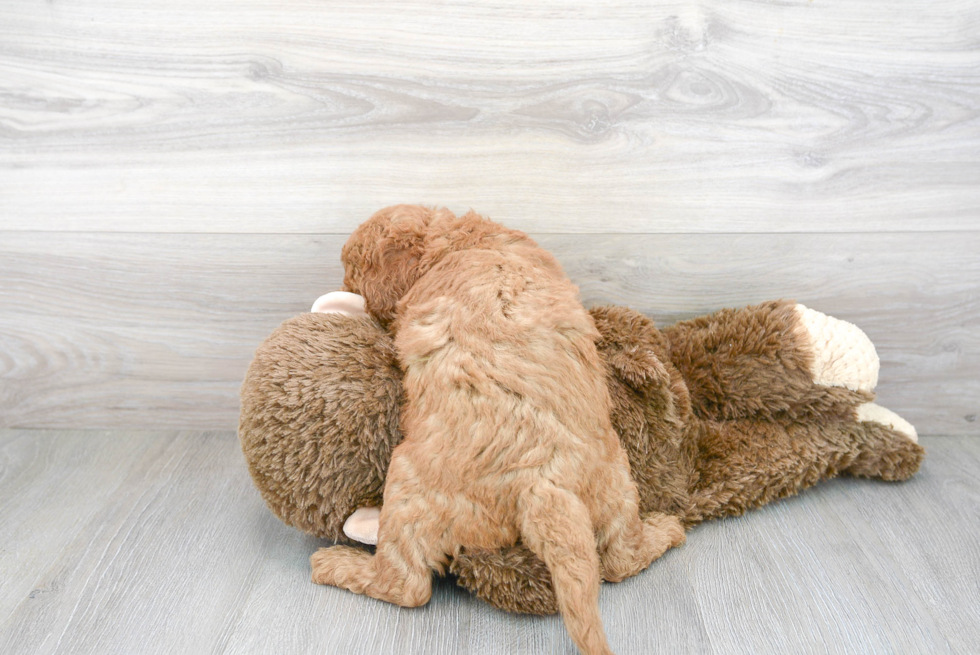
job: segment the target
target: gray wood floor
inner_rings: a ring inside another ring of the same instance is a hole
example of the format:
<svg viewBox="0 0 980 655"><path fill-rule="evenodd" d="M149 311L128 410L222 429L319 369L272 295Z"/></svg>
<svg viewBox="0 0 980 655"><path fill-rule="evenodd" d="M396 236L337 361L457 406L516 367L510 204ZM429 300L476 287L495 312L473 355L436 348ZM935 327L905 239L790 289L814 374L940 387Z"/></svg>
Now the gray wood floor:
<svg viewBox="0 0 980 655"><path fill-rule="evenodd" d="M268 512L250 482L233 432L109 432L2 430L0 440L0 653L247 653L456 654L575 653L558 618L518 617L493 610L444 581L426 607L411 611L309 582L307 559L319 542L282 525ZM922 440L930 453L919 476L901 485L846 478L825 483L799 496L738 518L707 523L692 532L685 547L672 551L637 578L604 587L600 605L616 653L977 653L980 644L980 438L934 437Z"/></svg>

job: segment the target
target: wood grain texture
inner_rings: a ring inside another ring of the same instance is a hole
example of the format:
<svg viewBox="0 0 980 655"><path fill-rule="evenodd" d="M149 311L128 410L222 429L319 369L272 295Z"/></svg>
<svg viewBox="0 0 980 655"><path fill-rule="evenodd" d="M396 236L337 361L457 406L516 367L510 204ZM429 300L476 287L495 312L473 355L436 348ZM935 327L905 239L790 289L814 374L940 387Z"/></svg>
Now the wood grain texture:
<svg viewBox="0 0 980 655"><path fill-rule="evenodd" d="M421 609L405 609L309 582L308 557L321 543L280 524L267 510L249 480L233 433L30 431L0 431L0 522L7 528L0 533L0 651L13 655L93 653L303 653L477 655L576 652L557 617L520 617L493 610L444 579L437 582L431 603ZM684 547L671 551L642 574L623 583L604 585L600 603L612 646L620 655L671 653L897 652L970 653L980 648L980 552L975 537L980 527L980 439L940 437L922 440L929 453L920 474L904 484L838 479L740 518L709 522L692 531Z"/></svg>
<svg viewBox="0 0 980 655"><path fill-rule="evenodd" d="M40 2L6 0L0 13L0 229L169 232L347 233L376 208L395 202L432 202L504 216L535 232L876 232L980 229L980 2L808 0L733 3L716 0L657 2L365 2L175 1L149 6L142 0Z"/></svg>
<svg viewBox="0 0 980 655"><path fill-rule="evenodd" d="M0 569L3 573L3 591L0 595L0 617L7 617L25 597L42 602L46 595L62 591L61 581L53 578L40 583L38 576L50 566L52 557L74 542L87 524L98 518L102 505L111 502L129 470L154 442L144 436L127 434L123 439L108 438L105 434L94 433L83 439L36 433L0 431L0 514L3 526L3 536L0 545Z"/></svg>
<svg viewBox="0 0 980 655"><path fill-rule="evenodd" d="M0 426L18 427L234 428L237 424L239 386L256 347L284 319L307 310L317 296L338 287L342 277L338 256L345 236L238 235L45 234L11 232L0 241ZM857 324L871 336L882 360L879 401L906 417L924 434L977 434L980 352L980 234L929 234L873 235L540 235L539 242L556 254L580 289L585 305L611 303L632 306L664 324L723 308L786 297Z"/></svg>
<svg viewBox="0 0 980 655"><path fill-rule="evenodd" d="M980 598L980 550L973 535L978 525L976 472L980 466L978 439L925 438L927 457L919 474L908 483L892 484L846 478L819 485L795 498L733 520L707 523L692 534L688 542L701 547L692 566L692 580L713 645L722 652L819 652L970 653L980 647L980 610L973 598ZM964 492L954 499L947 490L951 486Z"/></svg>

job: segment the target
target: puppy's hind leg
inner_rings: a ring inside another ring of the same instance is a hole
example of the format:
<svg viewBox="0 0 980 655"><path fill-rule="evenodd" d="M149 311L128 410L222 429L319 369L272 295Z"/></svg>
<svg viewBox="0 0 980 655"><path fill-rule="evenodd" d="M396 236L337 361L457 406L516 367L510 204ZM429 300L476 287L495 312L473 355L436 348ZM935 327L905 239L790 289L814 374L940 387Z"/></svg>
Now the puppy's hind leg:
<svg viewBox="0 0 980 655"><path fill-rule="evenodd" d="M559 608L570 636L584 655L613 655L604 632L598 604L600 582L599 561L591 519L586 507L579 498L570 492L542 481L533 487L521 498L522 509L521 532L525 544L546 563L550 571Z"/></svg>
<svg viewBox="0 0 980 655"><path fill-rule="evenodd" d="M598 548L602 566L602 576L608 581L617 582L637 574L646 568L670 548L682 544L685 540L685 534L680 520L675 516L654 512L641 521L638 514L638 499L627 472L612 468L608 481L598 485L593 514L597 519Z"/></svg>
<svg viewBox="0 0 980 655"><path fill-rule="evenodd" d="M323 547L311 556L312 579L315 583L332 585L406 607L416 607L428 603L432 592L432 563L444 558L436 541L398 514L398 509L386 503L382 510L381 527L375 556L359 549L346 546Z"/></svg>

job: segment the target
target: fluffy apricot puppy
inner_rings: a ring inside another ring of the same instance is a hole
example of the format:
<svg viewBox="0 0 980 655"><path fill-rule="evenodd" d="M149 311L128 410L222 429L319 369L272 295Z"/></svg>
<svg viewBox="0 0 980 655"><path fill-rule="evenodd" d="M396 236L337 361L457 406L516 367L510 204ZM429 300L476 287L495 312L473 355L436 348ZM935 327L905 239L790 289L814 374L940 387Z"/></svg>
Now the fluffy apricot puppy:
<svg viewBox="0 0 980 655"><path fill-rule="evenodd" d="M640 521L638 490L630 474L627 456L612 426L605 366L595 346L600 334L556 260L525 235L471 213L458 217L448 211L399 205L378 212L354 232L342 251L346 290L364 295L367 311L392 328L405 396L401 424L404 440L393 451L384 492L376 554L344 546L320 549L311 559L314 580L406 606L422 605L430 599L432 570L441 571L461 548L494 549L514 545L520 539L550 570L558 606L573 641L587 655L610 653L597 604L601 577L614 582L636 574L685 537L679 519L656 512Z"/></svg>

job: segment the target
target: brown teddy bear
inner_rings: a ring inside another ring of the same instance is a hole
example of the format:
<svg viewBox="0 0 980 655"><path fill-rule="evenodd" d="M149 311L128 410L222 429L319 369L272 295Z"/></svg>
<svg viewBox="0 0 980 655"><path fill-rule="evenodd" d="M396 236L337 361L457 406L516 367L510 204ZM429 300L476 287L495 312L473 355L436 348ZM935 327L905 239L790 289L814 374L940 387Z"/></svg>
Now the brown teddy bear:
<svg viewBox="0 0 980 655"><path fill-rule="evenodd" d="M597 307L590 311L601 336L598 346L607 368L607 381L613 402L612 421L627 455L640 497L641 517L655 511L675 515L688 527L710 518L740 514L839 474L894 480L907 479L917 471L924 455L913 427L894 413L873 403L879 363L872 344L859 328L789 301L775 301L737 310L725 310L658 330L651 319L623 307ZM391 451L400 441L401 376L391 335L364 311L361 297L337 291L318 300L313 312L288 319L260 346L244 380L239 436L254 481L272 511L284 522L316 536L344 542L352 538L369 544L376 537L377 517ZM496 607L515 612L550 614L558 611L548 568L519 542L499 551L460 551L449 566L459 584Z"/></svg>

